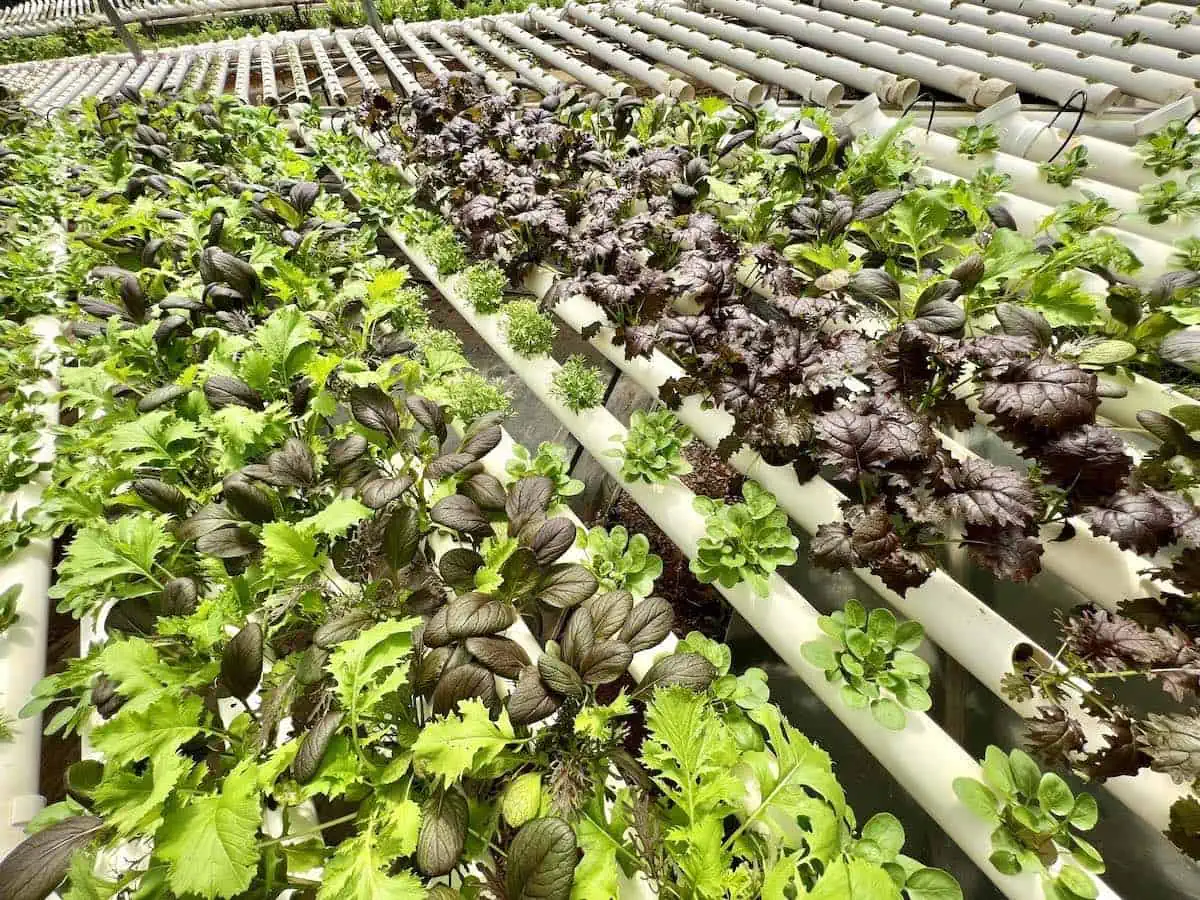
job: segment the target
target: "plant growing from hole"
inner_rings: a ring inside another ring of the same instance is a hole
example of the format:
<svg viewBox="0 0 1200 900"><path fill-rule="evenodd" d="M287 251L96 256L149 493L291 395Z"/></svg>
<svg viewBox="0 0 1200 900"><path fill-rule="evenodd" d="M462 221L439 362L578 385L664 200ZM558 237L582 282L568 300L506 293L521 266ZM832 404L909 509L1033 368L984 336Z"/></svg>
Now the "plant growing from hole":
<svg viewBox="0 0 1200 900"><path fill-rule="evenodd" d="M1079 145L1072 148L1063 154L1060 162L1046 162L1039 165L1039 171L1047 182L1063 187L1070 187L1076 178L1080 176L1091 167L1086 146Z"/></svg>
<svg viewBox="0 0 1200 900"><path fill-rule="evenodd" d="M913 652L920 646L924 636L922 625L914 621L898 623L893 613L884 607L868 611L858 600L849 600L843 609L818 618L818 624L827 637L803 644L801 651L807 661L824 671L827 680L841 685L842 700L850 707L860 709L869 706L876 720L889 729L901 730L905 724L904 710L925 711L932 706L929 694L930 672L928 664Z"/></svg>
<svg viewBox="0 0 1200 900"><path fill-rule="evenodd" d="M505 305L502 316L504 333L510 347L520 355L527 358L548 354L552 348L557 329L552 320L541 310L536 302L531 300L518 300Z"/></svg>
<svg viewBox="0 0 1200 900"><path fill-rule="evenodd" d="M600 372L596 367L589 365L581 355L572 355L553 376L552 389L553 395L563 402L572 412L579 413L599 406L602 402L605 388Z"/></svg>
<svg viewBox="0 0 1200 900"><path fill-rule="evenodd" d="M1184 182L1168 179L1144 186L1140 194L1138 210L1152 224L1161 224L1175 217L1185 220L1191 219L1200 212L1200 174L1189 176Z"/></svg>
<svg viewBox="0 0 1200 900"><path fill-rule="evenodd" d="M504 273L494 263L487 262L471 265L460 273L459 280L464 297L476 311L482 314L496 313L503 303L504 293L508 285L508 280ZM439 272L443 271L439 263Z"/></svg>
<svg viewBox="0 0 1200 900"><path fill-rule="evenodd" d="M999 146L999 138L994 125L988 124L983 126L972 124L956 130L955 136L958 142L957 150L959 154L972 158L978 155L996 150Z"/></svg>
<svg viewBox="0 0 1200 900"><path fill-rule="evenodd" d="M1144 166L1153 170L1154 174L1161 177L1173 169L1181 169L1186 170L1195 168L1200 161L1200 134L1191 132L1184 120L1175 120L1137 142L1134 149L1141 158Z"/></svg>
<svg viewBox="0 0 1200 900"><path fill-rule="evenodd" d="M993 825L991 863L1002 873L1012 875L1024 872L1040 873L1046 900L1091 900L1099 895L1092 874L1102 874L1106 868L1100 853L1076 832L1091 831L1098 819L1098 804L1088 793L1076 797L1063 779L1054 773L1043 774L1030 756L1017 748L1006 755L999 747L989 746L981 763L983 779L957 778L952 785L958 798L976 814Z"/></svg>
<svg viewBox="0 0 1200 900"><path fill-rule="evenodd" d="M13 584L0 594L0 635L2 635L20 619L17 609L17 605L22 589L20 584Z"/></svg>
<svg viewBox="0 0 1200 900"><path fill-rule="evenodd" d="M633 411L627 435L621 448L607 451L611 455L622 460L621 477L626 481L662 484L671 478L689 474L693 468L683 455L683 449L693 440L690 430L680 422L670 410L659 409L651 411Z"/></svg>
<svg viewBox="0 0 1200 900"><path fill-rule="evenodd" d="M586 567L596 576L602 591L625 590L638 599L646 597L653 591L655 581L663 572L662 558L650 552L649 540L641 533L630 535L624 526L618 525L609 530L599 527L592 528L579 535L578 542L587 555Z"/></svg>
<svg viewBox="0 0 1200 900"><path fill-rule="evenodd" d="M567 449L561 445L542 441L534 455L524 445L514 445L513 450L513 458L506 464L506 472L512 479L517 480L533 475L545 476L552 482L554 495L560 503L582 492L585 486L583 482L570 476L570 461Z"/></svg>
<svg viewBox="0 0 1200 900"><path fill-rule="evenodd" d="M420 240L420 247L434 264L440 275L448 275L460 271L467 263L466 252L454 229L448 225L443 225Z"/></svg>
<svg viewBox="0 0 1200 900"><path fill-rule="evenodd" d="M760 597L769 594L768 578L780 565L792 565L797 559L798 540L789 527L787 514L778 507L775 497L753 481L747 480L742 487L744 503L728 504L705 497L696 497L693 508L706 517L706 534L700 541L697 555L691 560L690 569L704 583L716 582L727 589L746 581Z"/></svg>

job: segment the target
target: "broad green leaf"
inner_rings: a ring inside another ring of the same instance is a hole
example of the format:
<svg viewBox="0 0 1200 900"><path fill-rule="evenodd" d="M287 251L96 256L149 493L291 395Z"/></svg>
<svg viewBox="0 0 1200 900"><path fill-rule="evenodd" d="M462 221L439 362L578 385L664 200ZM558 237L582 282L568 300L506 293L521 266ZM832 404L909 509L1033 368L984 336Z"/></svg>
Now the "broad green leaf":
<svg viewBox="0 0 1200 900"><path fill-rule="evenodd" d="M114 717L95 728L91 735L93 746L104 755L109 763L122 765L157 756L164 751L174 751L199 733L205 715L202 698L193 695L185 697L165 696L143 710L120 710Z"/></svg>
<svg viewBox="0 0 1200 900"><path fill-rule="evenodd" d="M880 900L901 900L901 893L887 872L880 866L857 858L843 859L836 860L827 870L807 896L807 900Z"/></svg>
<svg viewBox="0 0 1200 900"><path fill-rule="evenodd" d="M1085 831L1091 830L1097 824L1099 813L1097 802L1090 794L1083 793L1076 797L1069 818L1070 824L1076 828Z"/></svg>
<svg viewBox="0 0 1200 900"><path fill-rule="evenodd" d="M427 724L422 730L413 748L415 766L433 776L442 776L449 782L456 781L465 774L479 771L497 759L509 746L518 743L506 710L502 711L498 721L492 721L486 706L478 698L459 702L459 715L452 714Z"/></svg>
<svg viewBox="0 0 1200 900"><path fill-rule="evenodd" d="M1069 816L1074 806L1074 797L1069 787L1061 777L1054 773L1048 772L1043 775L1038 786L1037 797L1039 803L1043 809L1060 817Z"/></svg>
<svg viewBox="0 0 1200 900"><path fill-rule="evenodd" d="M910 875L905 884L905 892L910 900L963 900L963 892L957 881L947 872L934 868L922 868Z"/></svg>
<svg viewBox="0 0 1200 900"><path fill-rule="evenodd" d="M341 642L329 659L328 667L336 682L335 691L348 716L348 721L352 728L356 728L360 717L370 714L382 700L405 683L410 662L409 655L412 648L412 632L420 620L410 618L399 620L387 620L367 629L351 640Z"/></svg>
<svg viewBox="0 0 1200 900"><path fill-rule="evenodd" d="M953 785L953 789L956 795L974 813L990 822L999 822L998 801L994 793L985 785L973 778L955 778Z"/></svg>
<svg viewBox="0 0 1200 900"><path fill-rule="evenodd" d="M237 770L224 780L219 793L200 795L187 805L168 812L156 835L155 857L169 864L168 881L175 894L195 894L205 898L230 898L247 889L253 879L259 856L257 837L262 815L253 767L242 771Z"/></svg>
<svg viewBox="0 0 1200 900"><path fill-rule="evenodd" d="M263 568L268 575L281 581L300 581L321 571L324 564L324 555L319 553L316 541L311 535L286 522L271 522L263 527L262 538L264 549Z"/></svg>
<svg viewBox="0 0 1200 900"><path fill-rule="evenodd" d="M319 512L297 523L297 529L304 533L322 535L328 537L341 537L353 526L363 519L371 515L371 510L353 497L337 497Z"/></svg>

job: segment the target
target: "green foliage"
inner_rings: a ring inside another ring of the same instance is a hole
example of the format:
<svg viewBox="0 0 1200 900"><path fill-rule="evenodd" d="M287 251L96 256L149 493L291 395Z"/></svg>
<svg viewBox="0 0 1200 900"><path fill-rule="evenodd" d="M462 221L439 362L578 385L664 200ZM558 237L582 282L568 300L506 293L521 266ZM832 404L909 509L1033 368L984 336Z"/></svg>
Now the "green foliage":
<svg viewBox="0 0 1200 900"><path fill-rule="evenodd" d="M999 146L999 137L994 125L990 124L982 126L973 124L959 129L954 133L958 143L958 153L972 159L976 156L996 150Z"/></svg>
<svg viewBox="0 0 1200 900"><path fill-rule="evenodd" d="M595 574L603 591L626 590L637 599L648 597L653 590L655 580L662 574L663 566L661 558L650 552L649 540L642 534L629 535L624 526L618 525L609 530L599 527L589 529L580 535L579 541L587 555L586 566Z"/></svg>
<svg viewBox="0 0 1200 900"><path fill-rule="evenodd" d="M818 624L827 637L802 645L801 651L807 661L824 671L828 681L842 685L841 694L843 701L852 708L870 707L876 720L886 727L895 730L903 729L905 722L904 709L926 711L932 704L928 692L930 673L928 664L914 653L923 640L923 629L919 623L910 621L899 624L889 609L877 608L869 612L856 600L849 600L843 609L818 618Z"/></svg>
<svg viewBox="0 0 1200 900"><path fill-rule="evenodd" d="M1155 175L1160 177L1175 169L1188 170L1195 168L1200 162L1200 134L1191 132L1185 120L1176 119L1138 141L1134 148L1136 153L1141 157L1144 166L1151 169Z"/></svg>
<svg viewBox="0 0 1200 900"><path fill-rule="evenodd" d="M552 393L575 414L599 406L603 399L605 387L600 371L586 362L582 356L572 355L553 376Z"/></svg>
<svg viewBox="0 0 1200 900"><path fill-rule="evenodd" d="M509 346L520 355L527 358L548 354L552 348L557 329L553 322L540 308L537 303L531 300L518 300L505 305L502 318L504 333Z"/></svg>
<svg viewBox="0 0 1200 900"><path fill-rule="evenodd" d="M466 251L452 226L444 225L422 238L420 245L421 250L428 255L440 275L449 275L461 271L467 264Z"/></svg>
<svg viewBox="0 0 1200 900"><path fill-rule="evenodd" d="M1039 170L1042 176L1047 182L1063 187L1070 187L1076 178L1084 174L1090 167L1086 145L1077 145L1063 154L1060 161L1052 163L1048 162L1039 165Z"/></svg>
<svg viewBox="0 0 1200 900"><path fill-rule="evenodd" d="M993 825L991 863L1004 874L1031 872L1040 873L1047 900L1091 900L1099 895L1093 876L1103 873L1106 867L1098 851L1078 834L1093 829L1099 816L1096 802L1089 794L1074 795L1064 780L1054 773L1041 773L1036 763L1020 749L1007 753L990 745L982 762L983 780L959 777L954 783L955 793L974 813Z"/></svg>
<svg viewBox="0 0 1200 900"><path fill-rule="evenodd" d="M506 413L511 412L511 394L494 380L488 378L473 370L462 370L454 373L441 381L438 388L439 399L446 404L452 414L464 422L471 422L489 412Z"/></svg>
<svg viewBox="0 0 1200 900"><path fill-rule="evenodd" d="M1173 218L1188 220L1200 213L1200 174L1190 176L1185 182L1168 179L1144 186L1140 194L1138 210L1152 224L1161 224Z"/></svg>
<svg viewBox="0 0 1200 900"><path fill-rule="evenodd" d="M700 541L698 553L690 562L691 571L704 583L716 582L729 589L744 581L761 597L769 595L768 578L780 565L790 565L796 562L799 542L789 527L787 514L778 507L774 496L752 481L747 479L742 488L744 502L730 505L704 497L697 497L694 502L695 510L706 517L706 534Z"/></svg>
<svg viewBox="0 0 1200 900"><path fill-rule="evenodd" d="M513 448L513 456L506 465L506 473L515 481L532 475L548 477L552 482L556 502L564 502L569 498L582 492L585 486L583 482L570 476L570 457L566 448L561 445L550 442L543 442L538 446L536 454L532 454L522 445L518 445Z"/></svg>
<svg viewBox="0 0 1200 900"><path fill-rule="evenodd" d="M628 481L662 484L671 478L689 474L693 469L683 455L683 448L693 440L690 430L679 422L673 413L664 408L652 411L635 410L632 414L629 428L621 449L609 452L622 459L621 477Z"/></svg>
<svg viewBox="0 0 1200 900"><path fill-rule="evenodd" d="M500 310L504 300L504 294L508 287L508 279L502 270L492 262L473 264L461 272L460 281L464 297L476 311L482 314L494 313Z"/></svg>

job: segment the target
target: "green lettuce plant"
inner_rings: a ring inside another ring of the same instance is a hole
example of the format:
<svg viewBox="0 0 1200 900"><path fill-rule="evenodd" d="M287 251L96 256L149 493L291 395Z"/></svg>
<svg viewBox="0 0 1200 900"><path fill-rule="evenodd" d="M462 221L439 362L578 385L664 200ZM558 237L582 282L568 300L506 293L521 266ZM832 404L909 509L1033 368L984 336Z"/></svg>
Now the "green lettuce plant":
<svg viewBox="0 0 1200 900"><path fill-rule="evenodd" d="M578 413L599 406L603 399L605 387L600 371L596 367L589 365L581 355L572 355L553 376L552 393L573 412Z"/></svg>
<svg viewBox="0 0 1200 900"><path fill-rule="evenodd" d="M570 476L570 458L567 449L561 445L550 442L542 442L538 447L536 453L532 454L522 445L518 445L513 448L513 457L506 466L507 474L515 480L532 475L544 476L550 480L556 500L561 503L583 491L585 486L583 482Z"/></svg>
<svg viewBox="0 0 1200 900"><path fill-rule="evenodd" d="M541 310L536 302L531 300L517 300L505 305L502 316L502 325L505 337L510 347L525 358L548 354L552 348L557 329L552 320Z"/></svg>
<svg viewBox="0 0 1200 900"><path fill-rule="evenodd" d="M742 489L744 503L728 504L705 497L697 497L694 502L695 510L706 517L706 534L700 541L697 555L690 561L690 570L704 583L716 582L728 588L746 581L760 597L769 594L768 577L778 566L796 563L799 541L789 528L787 513L778 508L775 496L748 479Z"/></svg>
<svg viewBox="0 0 1200 900"><path fill-rule="evenodd" d="M627 435L620 449L608 453L622 460L621 477L628 481L662 484L672 477L687 475L693 468L683 456L683 450L692 439L691 431L679 421L670 410L660 409L652 411L635 410L632 414Z"/></svg>
<svg viewBox="0 0 1200 900"><path fill-rule="evenodd" d="M953 785L955 793L966 806L993 826L991 864L1009 876L1028 871L1040 874L1046 900L1092 900L1099 895L1093 876L1106 871L1100 852L1078 834L1092 830L1098 819L1098 805L1090 794L1075 795L1063 779L1052 772L1043 774L1030 756L1017 748L1006 754L999 747L989 746L981 763L983 779L957 778Z"/></svg>
<svg viewBox="0 0 1200 900"><path fill-rule="evenodd" d="M663 571L662 559L651 552L648 539L642 534L630 535L624 526L618 525L609 530L598 526L580 534L579 543L587 555L586 565L598 579L602 590L626 590L637 599L648 597L653 590L655 581Z"/></svg>
<svg viewBox="0 0 1200 900"><path fill-rule="evenodd" d="M491 262L473 264L463 270L459 276L463 294L466 299L476 311L482 314L496 313L503 303L504 293L508 285L508 280L503 271Z"/></svg>
<svg viewBox="0 0 1200 900"><path fill-rule="evenodd" d="M878 722L891 730L901 730L905 724L905 710L926 711L933 705L929 695L930 671L928 664L913 652L921 645L924 633L920 623L913 621L898 623L892 611L881 607L868 611L858 600L849 600L843 609L818 618L818 624L826 636L819 640L802 644L801 651L806 660L824 671L827 681L841 685L842 701L852 708L869 707Z"/></svg>

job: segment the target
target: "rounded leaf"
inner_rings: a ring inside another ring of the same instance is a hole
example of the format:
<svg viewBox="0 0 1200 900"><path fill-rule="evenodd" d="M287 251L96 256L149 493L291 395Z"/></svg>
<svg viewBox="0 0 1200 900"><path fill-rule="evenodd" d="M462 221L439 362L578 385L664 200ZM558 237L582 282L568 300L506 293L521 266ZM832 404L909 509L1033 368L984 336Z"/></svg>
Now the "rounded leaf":
<svg viewBox="0 0 1200 900"><path fill-rule="evenodd" d="M344 713L340 710L334 710L325 714L305 733L292 764L292 772L297 781L302 784L307 783L315 776L328 745L341 723Z"/></svg>
<svg viewBox="0 0 1200 900"><path fill-rule="evenodd" d="M415 859L418 869L427 876L439 876L447 874L456 866L465 846L469 820L468 798L456 786L439 795L435 795L425 802L421 810L421 822Z"/></svg>
<svg viewBox="0 0 1200 900"><path fill-rule="evenodd" d="M263 669L263 656L264 634L261 626L257 623L251 622L241 629L235 637L226 645L221 662L221 674L222 680L233 696L243 700L250 696L258 685Z"/></svg>
<svg viewBox="0 0 1200 900"><path fill-rule="evenodd" d="M0 895L9 900L45 900L67 875L72 855L99 837L104 825L103 820L92 816L74 816L63 820L27 838L0 861Z"/></svg>
<svg viewBox="0 0 1200 900"><path fill-rule="evenodd" d="M533 820L523 826L511 843L508 852L505 884L508 900L570 900L577 859L577 843L573 829L565 820L554 817Z"/></svg>

